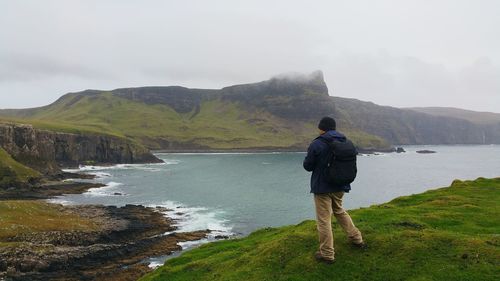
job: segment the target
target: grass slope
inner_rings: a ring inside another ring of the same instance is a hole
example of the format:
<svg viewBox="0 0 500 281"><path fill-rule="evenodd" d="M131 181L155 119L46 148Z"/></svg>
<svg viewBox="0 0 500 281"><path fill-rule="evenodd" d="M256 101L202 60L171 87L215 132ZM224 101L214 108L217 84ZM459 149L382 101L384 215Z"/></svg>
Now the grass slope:
<svg viewBox="0 0 500 281"><path fill-rule="evenodd" d="M76 231L91 232L97 230L101 227L91 220L81 217L76 214L67 212L61 205L52 204L40 201L29 200L25 201L15 200L10 200L6 201L0 201L0 252L10 252L15 251L16 247L23 245L44 252L49 245L34 245L28 242L19 242L14 239L17 235L43 233L58 231Z"/></svg>
<svg viewBox="0 0 500 281"><path fill-rule="evenodd" d="M15 160L0 146L0 187L5 186L14 185L20 183L25 183L33 179L40 177L41 175L40 173L30 168L23 165Z"/></svg>
<svg viewBox="0 0 500 281"><path fill-rule="evenodd" d="M500 275L500 215L498 207L500 200L500 178L494 179L480 178L474 181L455 181L451 187L432 190L421 194L397 198L388 203L350 211L351 216L361 230L369 246L367 250L353 249L348 243L346 237L334 221L336 263L330 266L316 262L313 258L313 254L318 247L315 221L305 221L297 225L259 230L245 238L211 243L185 253L179 257L167 261L163 266L140 280L328 280L497 280Z"/></svg>
<svg viewBox="0 0 500 281"><path fill-rule="evenodd" d="M145 145L151 149L167 148L173 144L187 147L217 149L235 149L305 147L317 133L316 125L303 122L295 122L277 117L263 110L250 111L236 102L224 101L220 99L207 100L201 103L200 109L185 113L177 112L169 106L164 104L147 104L116 96L108 91L98 95L85 95L77 99L70 95L48 106L31 111L28 118L17 116L21 119L9 119L18 122L26 121L39 128L67 131L71 130L103 133L130 138ZM345 132L356 143L366 148L389 148L389 144L380 138L360 131L350 130Z"/></svg>
<svg viewBox="0 0 500 281"><path fill-rule="evenodd" d="M43 202L30 200L27 201L13 200L7 201L0 201L0 248L3 246L15 246L21 242L9 242L9 239L21 234L28 234L36 232L65 231L89 231L96 230L99 226L87 219L79 216L75 214L64 211L62 206Z"/></svg>

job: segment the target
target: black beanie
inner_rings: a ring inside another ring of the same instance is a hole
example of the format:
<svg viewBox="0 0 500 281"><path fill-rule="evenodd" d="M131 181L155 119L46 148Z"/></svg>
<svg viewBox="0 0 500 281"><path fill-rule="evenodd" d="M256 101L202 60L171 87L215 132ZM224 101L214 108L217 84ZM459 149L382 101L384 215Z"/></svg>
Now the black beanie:
<svg viewBox="0 0 500 281"><path fill-rule="evenodd" d="M323 117L320 121L318 125L318 127L319 129L324 131L335 130L336 128L336 123L334 119L330 117Z"/></svg>

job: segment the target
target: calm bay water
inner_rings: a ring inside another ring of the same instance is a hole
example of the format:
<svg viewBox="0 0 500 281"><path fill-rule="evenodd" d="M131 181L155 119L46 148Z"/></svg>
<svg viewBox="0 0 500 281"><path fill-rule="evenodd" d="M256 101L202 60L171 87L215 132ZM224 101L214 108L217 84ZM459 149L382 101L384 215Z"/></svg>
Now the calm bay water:
<svg viewBox="0 0 500 281"><path fill-rule="evenodd" d="M302 163L305 153L268 153L264 154L157 154L166 164L136 165L119 165L111 167L84 167L80 169L100 176L95 181L105 183L106 187L90 190L86 193L78 195L65 195L52 200L63 204L99 204L112 205L139 204L149 206L162 206L172 209L165 214L177 218L180 231L189 231L199 229L207 229L216 230L213 235L222 234L246 234L260 227L294 224L314 217L312 197L309 191L309 180L310 174L303 170ZM344 207L351 209L386 202L398 196L408 195L439 187L448 186L453 179L474 179L478 177L500 177L500 145L495 145L482 146L406 146L407 153L360 156L358 160L359 173L352 190L345 198ZM434 154L417 154L415 150L428 149L438 151Z"/></svg>

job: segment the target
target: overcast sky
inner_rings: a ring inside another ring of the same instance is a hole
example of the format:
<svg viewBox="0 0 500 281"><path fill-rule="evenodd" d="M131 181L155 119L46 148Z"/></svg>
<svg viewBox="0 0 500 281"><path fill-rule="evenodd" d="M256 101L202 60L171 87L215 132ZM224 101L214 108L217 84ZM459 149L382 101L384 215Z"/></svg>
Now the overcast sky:
<svg viewBox="0 0 500 281"><path fill-rule="evenodd" d="M236 1L149 1L145 0L53 1L0 0L0 108L19 108L46 105L65 93L87 89L112 89L120 87L155 85L179 85L194 88L220 88L228 85L261 81L284 72L309 72L322 69L331 95L354 98L397 107L422 106L450 106L482 111L500 112L500 1L419 0L411 1L394 0L338 1Z"/></svg>

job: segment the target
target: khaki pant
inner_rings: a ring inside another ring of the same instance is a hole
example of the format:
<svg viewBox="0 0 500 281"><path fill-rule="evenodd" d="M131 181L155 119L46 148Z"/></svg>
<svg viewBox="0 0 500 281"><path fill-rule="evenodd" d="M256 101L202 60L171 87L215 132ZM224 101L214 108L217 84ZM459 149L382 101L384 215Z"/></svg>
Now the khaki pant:
<svg viewBox="0 0 500 281"><path fill-rule="evenodd" d="M319 194L315 194L314 197L317 220L317 227L319 235L319 240L320 244L319 251L322 256L327 259L334 259L335 252L334 251L334 246L331 217L332 211L337 221L352 243L362 243L363 241L361 233L354 225L350 216L342 207L342 199L345 192L331 192L333 193Z"/></svg>

